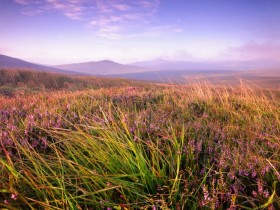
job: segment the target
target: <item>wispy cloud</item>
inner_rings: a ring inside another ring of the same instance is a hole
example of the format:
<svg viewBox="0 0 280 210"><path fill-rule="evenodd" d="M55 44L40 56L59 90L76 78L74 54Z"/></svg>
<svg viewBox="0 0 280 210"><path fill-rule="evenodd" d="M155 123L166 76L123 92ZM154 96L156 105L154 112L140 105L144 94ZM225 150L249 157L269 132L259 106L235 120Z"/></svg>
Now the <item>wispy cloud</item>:
<svg viewBox="0 0 280 210"><path fill-rule="evenodd" d="M23 5L28 5L30 1L26 0L15 0L16 3Z"/></svg>
<svg viewBox="0 0 280 210"><path fill-rule="evenodd" d="M110 27L109 25L107 26L102 28L97 31L97 35L101 37L106 38L112 40L116 40L122 38L121 33L120 35L121 27L114 25L116 26L111 25Z"/></svg>
<svg viewBox="0 0 280 210"><path fill-rule="evenodd" d="M122 37L122 32L127 29L131 27L135 27L135 22L137 25L141 25L146 22L154 15L158 8L160 4L160 0L152 0L148 1L144 0L133 1L115 0L96 0L97 13L98 15L94 17L90 23L91 27L96 28L97 30L97 35L109 39L117 39ZM112 28L118 28L113 33L111 30Z"/></svg>
<svg viewBox="0 0 280 210"><path fill-rule="evenodd" d="M15 0L15 2L22 5L23 7L22 14L30 16L34 16L39 14L42 13L54 10L61 12L62 14L71 19L78 20L82 19L84 16L86 9L85 5L85 1L81 0L82 1L72 0L45 0L41 1L37 0L32 1L24 0Z"/></svg>
<svg viewBox="0 0 280 210"><path fill-rule="evenodd" d="M32 1L26 0L13 0L17 3L23 6L22 14L32 16L38 15L38 14L55 10L61 13L66 17L75 20L86 21L89 26L96 30L96 35L106 38L114 38L112 39L120 38L123 31L131 26L135 26L135 21L139 25L149 22L150 18L156 13L160 5L160 0L135 0L131 1L121 0L40 0L42 1L36 0Z"/></svg>

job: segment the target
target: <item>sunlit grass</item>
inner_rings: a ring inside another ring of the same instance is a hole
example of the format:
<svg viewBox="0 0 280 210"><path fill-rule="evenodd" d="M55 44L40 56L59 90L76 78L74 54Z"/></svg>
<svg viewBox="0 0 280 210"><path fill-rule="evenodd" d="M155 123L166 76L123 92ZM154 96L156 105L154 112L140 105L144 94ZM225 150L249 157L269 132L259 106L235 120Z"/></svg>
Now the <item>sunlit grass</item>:
<svg viewBox="0 0 280 210"><path fill-rule="evenodd" d="M1 141L0 152L0 207L12 209L100 209L104 208L153 209L201 209L280 208L279 174L280 164L280 99L258 89L242 86L234 88L218 87L205 83L197 83L187 86L165 86L103 88L96 90L77 91L72 93L63 91L30 95L25 98L0 98L0 137Z"/></svg>

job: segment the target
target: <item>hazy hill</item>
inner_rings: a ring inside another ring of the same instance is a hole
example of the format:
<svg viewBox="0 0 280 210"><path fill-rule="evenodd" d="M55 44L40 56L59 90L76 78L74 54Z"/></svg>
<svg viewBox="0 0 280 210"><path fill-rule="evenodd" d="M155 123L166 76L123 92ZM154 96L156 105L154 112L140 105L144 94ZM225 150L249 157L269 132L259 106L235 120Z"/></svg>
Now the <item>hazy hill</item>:
<svg viewBox="0 0 280 210"><path fill-rule="evenodd" d="M11 56L1 55L0 53L0 68L14 68L27 69L31 69L39 71L46 71L60 73L72 74L76 74L75 72L67 71L56 68L51 67L42 65L36 64L29 62L17 58L9 57Z"/></svg>
<svg viewBox="0 0 280 210"><path fill-rule="evenodd" d="M135 73L114 75L109 75L112 77L117 77L129 79L135 79L144 81L148 81L164 83L176 83L187 84L187 83L199 80L205 80L215 84L224 84L231 85L240 84L240 79L246 83L263 87L274 88L280 88L280 69L275 69L273 70L242 70L244 71L238 70L169 70L155 71Z"/></svg>
<svg viewBox="0 0 280 210"><path fill-rule="evenodd" d="M73 71L77 72L90 74L95 75L103 75L116 74L131 73L148 71L148 69L141 67L131 65L127 65L121 64L108 60L101 60L103 61L91 62L79 63L69 64L59 65L55 66L56 68Z"/></svg>
<svg viewBox="0 0 280 210"><path fill-rule="evenodd" d="M131 79L136 79L144 81L149 81L167 83L185 83L188 81L186 80L197 78L210 80L208 79L215 79L215 81L220 80L224 80L224 78L236 78L241 73L240 71L226 70L163 70L161 71L155 71L145 72L133 73L114 75L110 75L108 76L117 77Z"/></svg>
<svg viewBox="0 0 280 210"><path fill-rule="evenodd" d="M154 60L143 61L135 62L130 64L133 65L141 67L149 68L154 71L157 70L190 70L190 69L194 70L201 69L205 69L205 64L203 63L187 61L172 61L161 59L158 59Z"/></svg>
<svg viewBox="0 0 280 210"><path fill-rule="evenodd" d="M178 61L159 59L155 59L157 60L152 60L136 62L129 64L131 65L140 66L138 67L148 68L152 70L152 71L167 70L211 70L209 71L216 70L250 70L261 69L261 70L269 68L278 68L280 67L280 63L278 62L271 62L264 60L258 60L236 61L209 61L205 62L183 61Z"/></svg>

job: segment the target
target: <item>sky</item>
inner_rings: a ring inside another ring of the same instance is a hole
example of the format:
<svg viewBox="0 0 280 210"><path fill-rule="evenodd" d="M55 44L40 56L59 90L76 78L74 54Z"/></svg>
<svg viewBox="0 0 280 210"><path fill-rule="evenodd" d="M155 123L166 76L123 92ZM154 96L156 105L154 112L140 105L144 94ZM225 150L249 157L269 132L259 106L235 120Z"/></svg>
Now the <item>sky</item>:
<svg viewBox="0 0 280 210"><path fill-rule="evenodd" d="M267 62L280 61L280 0L274 0L0 0L0 53L37 63L54 65L59 64L101 60L108 59L123 63L127 63L145 60L160 59L194 61L232 61L263 60Z"/></svg>

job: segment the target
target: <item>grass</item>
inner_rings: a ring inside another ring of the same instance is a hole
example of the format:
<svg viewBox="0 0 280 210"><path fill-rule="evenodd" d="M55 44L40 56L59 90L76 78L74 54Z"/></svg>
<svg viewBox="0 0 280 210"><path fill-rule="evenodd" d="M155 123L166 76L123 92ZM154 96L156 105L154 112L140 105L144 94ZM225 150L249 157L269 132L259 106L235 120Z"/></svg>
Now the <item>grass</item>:
<svg viewBox="0 0 280 210"><path fill-rule="evenodd" d="M31 70L27 69L13 68L0 68L0 95L8 97L22 96L22 95L38 93L44 91L48 92L51 91L65 90L68 91L76 91L88 89L98 89L102 87L113 87L117 88L119 87L135 85L140 86L149 86L149 83L118 78L105 78L93 76L88 76L68 75L56 73L39 71Z"/></svg>
<svg viewBox="0 0 280 210"><path fill-rule="evenodd" d="M0 207L10 209L266 209L280 209L280 203L280 173L280 98L268 93L242 85L234 88L218 87L203 83L197 83L187 86L126 86L115 88L104 88L71 92L65 91L44 92L16 98L0 98L0 141Z"/></svg>

